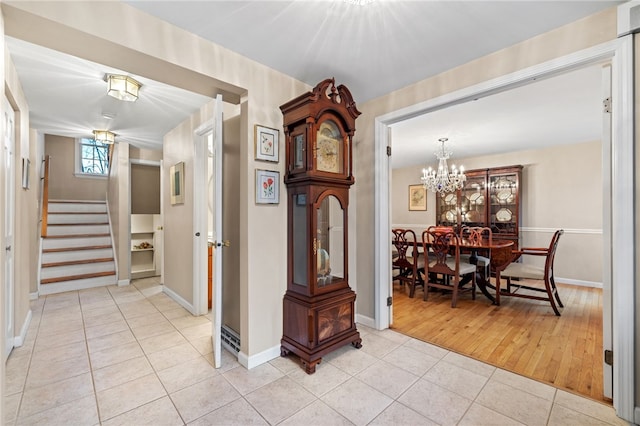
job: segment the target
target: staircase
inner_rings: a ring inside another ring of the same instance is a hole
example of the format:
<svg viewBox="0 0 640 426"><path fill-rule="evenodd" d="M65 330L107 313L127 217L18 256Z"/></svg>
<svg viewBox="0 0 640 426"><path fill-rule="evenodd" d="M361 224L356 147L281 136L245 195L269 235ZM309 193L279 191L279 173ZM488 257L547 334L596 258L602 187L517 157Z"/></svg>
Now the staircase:
<svg viewBox="0 0 640 426"><path fill-rule="evenodd" d="M39 294L44 295L73 290L116 284L115 263L106 205L105 201L75 201L49 200L47 218L46 235L43 239Z"/></svg>

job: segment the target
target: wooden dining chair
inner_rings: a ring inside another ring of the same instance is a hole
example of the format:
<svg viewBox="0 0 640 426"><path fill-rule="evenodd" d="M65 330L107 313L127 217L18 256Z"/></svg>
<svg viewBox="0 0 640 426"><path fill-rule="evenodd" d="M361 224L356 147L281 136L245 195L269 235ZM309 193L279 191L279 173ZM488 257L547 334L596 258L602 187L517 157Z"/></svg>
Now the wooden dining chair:
<svg viewBox="0 0 640 426"><path fill-rule="evenodd" d="M561 315L558 307L564 307L558 293L554 278L554 272L553 268L556 251L560 237L564 232L562 229L555 232L548 248L523 248L514 252L514 258L512 263L496 275L496 301L499 306L500 302L500 296L513 296L537 300L549 301L553 310L557 316ZM516 262L524 255L545 257L545 262L544 267L540 267L527 263ZM523 280L533 280L543 282L544 288L529 285L519 281L511 281L516 278ZM521 289L546 293L546 296L538 296L534 294L522 293L517 293ZM500 278L506 278L507 282L506 290L502 290L500 284Z"/></svg>
<svg viewBox="0 0 640 426"><path fill-rule="evenodd" d="M418 243L415 232L410 229L395 228L391 230L393 235L392 240L392 269L397 271L397 274L393 276L393 281L398 280L403 285L407 284L409 287L409 297L413 298L415 294L415 289L418 284L424 287L424 280L422 276L424 273L424 258L419 252L418 247Z"/></svg>
<svg viewBox="0 0 640 426"><path fill-rule="evenodd" d="M460 237L451 229L442 230L434 229L426 229L422 234L423 253L425 253L425 273L426 279L424 285L424 293L423 300L428 300L428 293L430 288L434 288L446 290L450 290L452 294L452 300L451 305L454 309L457 305L458 293L471 291L473 300L475 300L476 290L476 266L460 260ZM471 275L471 288L460 288L460 278L466 275ZM434 277L441 275L446 278L440 281Z"/></svg>
<svg viewBox="0 0 640 426"><path fill-rule="evenodd" d="M493 236L491 228L487 227L474 227L462 226L460 235L463 240L467 240L470 244L478 243L483 240L487 240L490 246L492 244ZM478 254L478 250L472 250L474 251L470 254L466 253L461 255L461 259L463 262L474 263L477 267L477 271L482 274L487 280L490 276L490 253L483 253Z"/></svg>

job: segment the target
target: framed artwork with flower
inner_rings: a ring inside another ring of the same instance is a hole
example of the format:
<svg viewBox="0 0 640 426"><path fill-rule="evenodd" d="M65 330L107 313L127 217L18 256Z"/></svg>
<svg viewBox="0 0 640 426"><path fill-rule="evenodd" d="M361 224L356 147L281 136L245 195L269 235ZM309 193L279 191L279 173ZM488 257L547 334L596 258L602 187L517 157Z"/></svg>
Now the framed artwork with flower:
<svg viewBox="0 0 640 426"><path fill-rule="evenodd" d="M264 170L256 169L256 204L279 204L279 172L275 171Z"/></svg>
<svg viewBox="0 0 640 426"><path fill-rule="evenodd" d="M255 153L255 159L258 160L268 161L277 163L279 160L279 130L259 125L255 125L254 133Z"/></svg>

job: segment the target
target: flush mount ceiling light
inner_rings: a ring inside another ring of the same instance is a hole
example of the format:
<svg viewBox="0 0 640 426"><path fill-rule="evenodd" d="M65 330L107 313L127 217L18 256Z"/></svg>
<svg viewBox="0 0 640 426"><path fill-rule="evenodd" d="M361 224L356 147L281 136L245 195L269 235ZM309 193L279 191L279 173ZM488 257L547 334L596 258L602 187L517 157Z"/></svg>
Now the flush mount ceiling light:
<svg viewBox="0 0 640 426"><path fill-rule="evenodd" d="M110 74L106 76L108 87L107 94L117 99L132 102L137 100L139 91L141 84L137 81L130 77L125 75Z"/></svg>
<svg viewBox="0 0 640 426"><path fill-rule="evenodd" d="M107 130L94 130L93 132L95 140L106 144L113 144L115 141L115 137L116 135L114 133Z"/></svg>

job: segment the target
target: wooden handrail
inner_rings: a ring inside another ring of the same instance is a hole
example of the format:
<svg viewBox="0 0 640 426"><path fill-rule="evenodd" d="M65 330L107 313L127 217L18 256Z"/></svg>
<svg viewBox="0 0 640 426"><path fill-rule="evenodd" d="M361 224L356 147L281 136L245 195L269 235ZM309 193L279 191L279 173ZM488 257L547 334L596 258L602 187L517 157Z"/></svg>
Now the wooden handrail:
<svg viewBox="0 0 640 426"><path fill-rule="evenodd" d="M44 160L43 192L42 193L42 215L41 236L46 238L47 234L48 205L49 197L49 188L48 190L49 182L49 174L50 156L47 155Z"/></svg>

